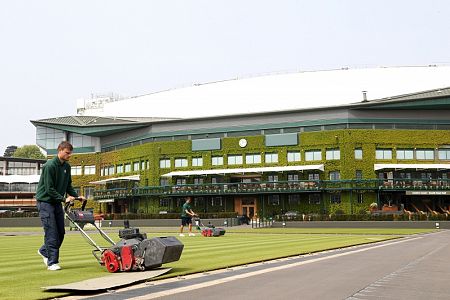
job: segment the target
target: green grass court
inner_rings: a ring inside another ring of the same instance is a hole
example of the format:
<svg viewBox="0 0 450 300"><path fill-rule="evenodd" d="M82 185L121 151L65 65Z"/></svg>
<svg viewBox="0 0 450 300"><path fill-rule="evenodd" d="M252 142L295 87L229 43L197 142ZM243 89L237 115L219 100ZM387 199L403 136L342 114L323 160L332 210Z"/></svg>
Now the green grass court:
<svg viewBox="0 0 450 300"><path fill-rule="evenodd" d="M185 246L180 261L163 266L174 268L171 272L158 278L166 278L266 260L336 248L368 243L395 238L405 235L430 232L434 230L414 229L362 229L326 228L322 229L288 228L245 229L229 228L225 236L204 238L199 234L194 237L185 237L179 238ZM36 252L43 240L42 228L1 228L2 233L31 232L32 235L0 236L0 254L2 265L0 269L0 299L35 299L52 298L68 295L63 293L45 292L41 291L42 286L56 285L109 275L105 268L100 266L91 254L92 248L79 233L67 234L61 250L60 261L63 270L53 272L47 271L41 259ZM160 230L153 228L141 228L141 232L147 232L148 237L173 235L178 237L177 228ZM92 232L91 236L102 245L107 247L98 234ZM113 240L118 240L117 230L108 233Z"/></svg>

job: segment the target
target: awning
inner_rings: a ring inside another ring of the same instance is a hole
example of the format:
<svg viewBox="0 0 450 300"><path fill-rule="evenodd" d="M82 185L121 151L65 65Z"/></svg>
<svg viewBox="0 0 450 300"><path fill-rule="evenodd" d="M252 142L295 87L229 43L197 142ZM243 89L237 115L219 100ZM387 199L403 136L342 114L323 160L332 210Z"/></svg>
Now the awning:
<svg viewBox="0 0 450 300"><path fill-rule="evenodd" d="M132 176L127 176L104 179L104 180L90 182L90 184L101 184L105 185L105 184L117 181L139 181L140 179L140 175L130 175Z"/></svg>
<svg viewBox="0 0 450 300"><path fill-rule="evenodd" d="M38 183L40 178L40 175L4 175L0 176L0 183Z"/></svg>
<svg viewBox="0 0 450 300"><path fill-rule="evenodd" d="M412 169L421 170L434 169L441 170L450 169L450 164L374 164L374 170L391 169L397 170L402 169Z"/></svg>
<svg viewBox="0 0 450 300"><path fill-rule="evenodd" d="M313 170L317 170L324 171L324 164L314 165L290 166L265 167L251 168L241 168L219 169L200 170L184 171L175 171L165 174L161 175L161 177L186 176L204 175L223 174L233 174L254 173L275 172L298 171Z"/></svg>

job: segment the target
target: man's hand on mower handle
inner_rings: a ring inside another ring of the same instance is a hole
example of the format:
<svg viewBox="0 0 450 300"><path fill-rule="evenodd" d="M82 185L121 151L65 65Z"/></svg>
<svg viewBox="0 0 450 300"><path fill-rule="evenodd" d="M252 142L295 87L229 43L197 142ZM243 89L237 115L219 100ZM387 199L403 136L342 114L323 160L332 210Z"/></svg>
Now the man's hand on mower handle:
<svg viewBox="0 0 450 300"><path fill-rule="evenodd" d="M82 201L86 200L86 198L82 196L77 197L69 196L68 196L65 201L65 203L72 202L74 202L76 200Z"/></svg>

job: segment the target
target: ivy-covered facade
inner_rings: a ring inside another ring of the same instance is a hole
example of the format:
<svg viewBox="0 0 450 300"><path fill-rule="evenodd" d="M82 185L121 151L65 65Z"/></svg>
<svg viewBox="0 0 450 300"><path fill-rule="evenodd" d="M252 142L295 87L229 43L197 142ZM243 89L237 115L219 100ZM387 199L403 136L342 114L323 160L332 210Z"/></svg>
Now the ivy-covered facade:
<svg viewBox="0 0 450 300"><path fill-rule="evenodd" d="M73 183L92 199L95 207L105 213L165 214L178 213L186 197L192 197L195 211L216 215L245 214L252 217L281 215L291 211L300 214L360 214L367 211L373 202L380 208L413 211L445 211L449 209L450 185L448 181L450 174L450 88L340 106L314 109L177 120L112 119L92 117L69 117L32 121L36 127L41 144L50 145L47 149L50 155L59 138L75 142L75 154L71 159Z"/></svg>

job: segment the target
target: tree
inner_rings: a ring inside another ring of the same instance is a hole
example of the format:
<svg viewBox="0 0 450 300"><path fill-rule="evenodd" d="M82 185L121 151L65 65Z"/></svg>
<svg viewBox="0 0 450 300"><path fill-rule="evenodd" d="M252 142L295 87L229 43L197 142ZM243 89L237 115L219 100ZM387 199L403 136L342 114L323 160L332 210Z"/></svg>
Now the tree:
<svg viewBox="0 0 450 300"><path fill-rule="evenodd" d="M14 153L17 149L17 146L12 145L7 147L4 153L4 157L12 157Z"/></svg>
<svg viewBox="0 0 450 300"><path fill-rule="evenodd" d="M13 157L29 158L36 159L44 159L46 158L42 152L40 150L38 146L34 145L24 145L24 146L17 148L17 150L13 153Z"/></svg>

